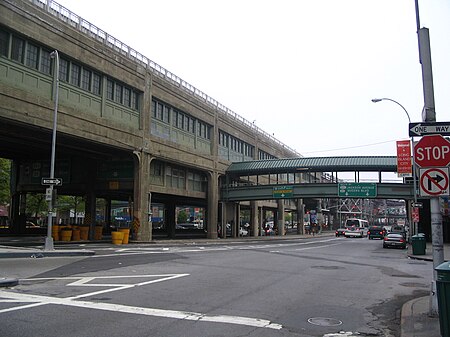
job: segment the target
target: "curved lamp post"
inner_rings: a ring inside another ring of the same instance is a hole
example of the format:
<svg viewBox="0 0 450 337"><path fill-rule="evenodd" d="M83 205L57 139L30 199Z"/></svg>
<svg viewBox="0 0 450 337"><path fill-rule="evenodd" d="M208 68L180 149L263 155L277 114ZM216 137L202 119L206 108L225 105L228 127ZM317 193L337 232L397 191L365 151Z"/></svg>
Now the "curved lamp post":
<svg viewBox="0 0 450 337"><path fill-rule="evenodd" d="M375 98L371 100L374 104L375 103L383 101L390 101L396 104L402 108L406 114L408 118L409 123L411 123L411 120L408 112L403 105L396 101L392 99L388 98ZM412 168L413 179L413 183L414 193L413 191L414 197L414 203L417 204L416 179L416 177L415 160L413 155ZM413 154L414 152L414 137L411 137L411 143ZM413 221L413 228L414 234L415 234L417 230L415 221ZM412 234L411 232L410 230L410 234Z"/></svg>

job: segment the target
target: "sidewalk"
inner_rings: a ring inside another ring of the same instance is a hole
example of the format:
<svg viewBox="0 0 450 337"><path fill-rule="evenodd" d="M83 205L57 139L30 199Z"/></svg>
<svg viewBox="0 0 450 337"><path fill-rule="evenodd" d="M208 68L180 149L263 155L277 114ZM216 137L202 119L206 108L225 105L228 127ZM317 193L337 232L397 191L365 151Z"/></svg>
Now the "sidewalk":
<svg viewBox="0 0 450 337"><path fill-rule="evenodd" d="M401 314L401 337L440 337L440 324L438 316L432 318L429 314L430 310L430 295L418 298L406 302L402 307ZM432 250L431 243L427 242L426 255L414 255L410 244L408 248L408 258L427 261L433 261ZM446 261L450 255L450 244L444 244L444 257Z"/></svg>
<svg viewBox="0 0 450 337"><path fill-rule="evenodd" d="M66 249L64 243L56 242L54 251L43 251L44 243L42 237L16 237L12 238L0 237L0 258L35 258L69 256L86 256L95 255L94 251L87 249ZM400 337L440 337L440 326L438 317L429 317L429 305L430 296L425 296L408 301L402 306L401 313L401 333ZM315 236L309 235L291 235L281 236L259 237L231 238L217 240L199 239L173 240L164 240L152 241L153 244L178 244L182 243L187 244L203 242L207 242L221 244L228 242L237 242L256 240L272 240L304 238L317 238L334 236L334 232L326 232ZM411 245L408 248L408 257L412 259L433 261L431 243L427 243L426 255L413 255ZM8 287L16 285L17 280L9 278L0 278L0 287ZM450 255L450 244L444 244L444 256L447 260ZM88 245L91 243L103 243L112 245L111 240L105 240L101 241L93 241L79 242Z"/></svg>

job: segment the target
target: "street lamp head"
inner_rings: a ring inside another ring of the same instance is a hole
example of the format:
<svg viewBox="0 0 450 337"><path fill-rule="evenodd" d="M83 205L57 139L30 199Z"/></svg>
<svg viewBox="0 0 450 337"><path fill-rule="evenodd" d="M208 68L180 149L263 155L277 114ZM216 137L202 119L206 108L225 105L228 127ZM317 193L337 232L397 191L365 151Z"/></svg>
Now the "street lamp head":
<svg viewBox="0 0 450 337"><path fill-rule="evenodd" d="M382 99L378 98L374 98L371 100L374 104L375 103L382 101Z"/></svg>

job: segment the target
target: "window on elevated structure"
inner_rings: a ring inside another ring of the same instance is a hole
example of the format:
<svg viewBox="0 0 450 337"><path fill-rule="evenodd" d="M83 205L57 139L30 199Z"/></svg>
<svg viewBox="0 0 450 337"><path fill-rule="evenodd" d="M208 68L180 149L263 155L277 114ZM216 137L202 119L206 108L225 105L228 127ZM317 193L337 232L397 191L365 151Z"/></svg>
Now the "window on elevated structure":
<svg viewBox="0 0 450 337"><path fill-rule="evenodd" d="M0 56L8 57L10 33L0 28Z"/></svg>
<svg viewBox="0 0 450 337"><path fill-rule="evenodd" d="M121 84L115 83L115 90L114 97L114 101L118 103L122 103L123 101L123 86Z"/></svg>
<svg viewBox="0 0 450 337"><path fill-rule="evenodd" d="M82 69L81 84L81 88L87 91L90 91L91 86L91 82L92 72L85 68Z"/></svg>
<svg viewBox="0 0 450 337"><path fill-rule="evenodd" d="M123 104L126 106L130 106L131 102L131 90L128 88L124 87L123 90Z"/></svg>
<svg viewBox="0 0 450 337"><path fill-rule="evenodd" d="M168 165L167 167L166 165L166 187L170 187L178 189L185 189L186 187L185 171L183 168L173 167Z"/></svg>
<svg viewBox="0 0 450 337"><path fill-rule="evenodd" d="M11 59L18 62L23 63L24 54L25 46L25 40L15 36L13 36L11 49Z"/></svg>
<svg viewBox="0 0 450 337"><path fill-rule="evenodd" d="M226 148L231 151L237 154L244 156L248 158L241 158L244 159L253 158L254 154L254 146L244 141L221 130L219 130L219 134L218 138L219 146Z"/></svg>
<svg viewBox="0 0 450 337"><path fill-rule="evenodd" d="M72 63L71 65L71 69L70 84L74 85L75 86L80 86L81 68L79 65Z"/></svg>
<svg viewBox="0 0 450 337"><path fill-rule="evenodd" d="M273 159L277 159L276 157L264 151L260 150L259 149L258 155L258 159L263 160Z"/></svg>
<svg viewBox="0 0 450 337"><path fill-rule="evenodd" d="M201 121L197 120L196 131L197 129L197 136L201 138L208 139L208 140L211 139L211 126Z"/></svg>
<svg viewBox="0 0 450 337"><path fill-rule="evenodd" d="M68 82L69 76L69 62L65 59L60 57L59 64L59 80L64 82Z"/></svg>
<svg viewBox="0 0 450 337"><path fill-rule="evenodd" d="M201 192L206 192L207 186L207 179L205 175L203 173L197 172L188 171L187 174L187 181L188 185L187 186L188 190L196 191Z"/></svg>
<svg viewBox="0 0 450 337"><path fill-rule="evenodd" d="M97 95L101 95L101 75L97 74L98 73L93 72L92 77L92 92Z"/></svg>
<svg viewBox="0 0 450 337"><path fill-rule="evenodd" d="M113 100L114 96L114 82L110 79L108 79L107 82L107 99L112 100Z"/></svg>
<svg viewBox="0 0 450 337"><path fill-rule="evenodd" d="M27 66L36 70L38 70L39 64L39 47L31 43L28 43L26 49L26 58L25 62L26 66Z"/></svg>
<svg viewBox="0 0 450 337"><path fill-rule="evenodd" d="M50 56L50 52L48 50L42 49L41 51L40 64L40 68L39 70L44 73L50 75L52 74L52 60Z"/></svg>

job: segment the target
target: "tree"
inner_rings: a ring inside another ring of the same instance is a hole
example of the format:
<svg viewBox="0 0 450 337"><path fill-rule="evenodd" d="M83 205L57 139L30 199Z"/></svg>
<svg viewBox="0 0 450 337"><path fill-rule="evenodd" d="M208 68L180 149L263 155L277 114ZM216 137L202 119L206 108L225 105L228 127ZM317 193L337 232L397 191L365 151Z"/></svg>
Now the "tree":
<svg viewBox="0 0 450 337"><path fill-rule="evenodd" d="M182 210L179 213L178 211L177 222L178 223L183 223L187 222L188 217L188 213L187 215L186 211Z"/></svg>
<svg viewBox="0 0 450 337"><path fill-rule="evenodd" d="M11 161L7 159L1 158L0 159L0 205L5 205L10 203L11 194L10 193L10 181L11 165Z"/></svg>

